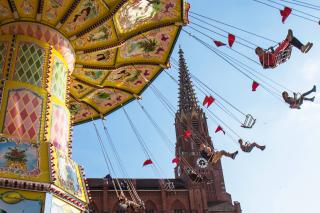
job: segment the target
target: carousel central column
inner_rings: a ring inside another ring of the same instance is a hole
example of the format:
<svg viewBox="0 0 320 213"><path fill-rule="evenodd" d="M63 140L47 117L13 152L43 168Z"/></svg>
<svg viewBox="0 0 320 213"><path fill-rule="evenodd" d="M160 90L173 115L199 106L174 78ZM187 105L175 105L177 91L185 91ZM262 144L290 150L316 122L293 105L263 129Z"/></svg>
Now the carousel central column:
<svg viewBox="0 0 320 213"><path fill-rule="evenodd" d="M68 107L68 89L70 82L70 76L73 69L75 57L73 49L69 41L58 32L53 29L43 25L29 22L15 22L0 27L0 60L1 94L0 127L1 134L0 143L0 212L22 212L26 213L49 212L81 212L87 209L88 198L82 173L82 169L71 159L71 118Z"/></svg>

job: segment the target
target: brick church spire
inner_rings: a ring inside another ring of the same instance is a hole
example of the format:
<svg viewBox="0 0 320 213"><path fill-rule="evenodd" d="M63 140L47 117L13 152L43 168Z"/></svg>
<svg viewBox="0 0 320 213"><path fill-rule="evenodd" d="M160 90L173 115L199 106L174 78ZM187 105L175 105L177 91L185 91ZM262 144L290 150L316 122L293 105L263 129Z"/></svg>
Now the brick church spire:
<svg viewBox="0 0 320 213"><path fill-rule="evenodd" d="M199 109L198 103L196 98L194 89L191 80L189 71L184 58L184 54L181 48L179 50L179 99L178 103L179 111L189 112L190 111L194 110L198 111Z"/></svg>

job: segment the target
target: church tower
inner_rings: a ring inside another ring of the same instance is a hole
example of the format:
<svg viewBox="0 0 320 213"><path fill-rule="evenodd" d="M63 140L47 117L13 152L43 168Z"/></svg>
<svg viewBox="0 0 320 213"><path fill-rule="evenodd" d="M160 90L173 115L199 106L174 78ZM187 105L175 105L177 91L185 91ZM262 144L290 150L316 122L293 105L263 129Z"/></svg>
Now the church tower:
<svg viewBox="0 0 320 213"><path fill-rule="evenodd" d="M205 114L201 108L199 107L188 69L185 61L183 52L180 48L179 53L179 91L178 110L175 116L176 139L176 155L183 159L175 169L175 177L184 180L190 189L194 188L198 195L193 195L201 198L203 207L213 202L231 202L231 196L226 192L223 175L222 167L220 161L214 165L216 166L208 165L200 155L199 150L200 143L204 143L213 146L211 139L208 132L208 128ZM188 167L192 167L197 173L205 175L207 178L215 180L213 184L194 184L188 177L185 171ZM186 130L190 131L191 134L189 138L185 137Z"/></svg>

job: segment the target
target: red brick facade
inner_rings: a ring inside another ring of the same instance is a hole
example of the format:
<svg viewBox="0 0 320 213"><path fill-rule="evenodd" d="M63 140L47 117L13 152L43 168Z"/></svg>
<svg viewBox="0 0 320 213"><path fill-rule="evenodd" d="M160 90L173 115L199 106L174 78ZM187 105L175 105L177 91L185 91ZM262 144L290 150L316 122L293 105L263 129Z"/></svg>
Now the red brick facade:
<svg viewBox="0 0 320 213"><path fill-rule="evenodd" d="M196 186L191 186L191 188L186 188L184 182L177 180L172 180L176 185L176 189L172 193L160 188L160 182L163 180L151 179L138 179L132 181L137 188L138 194L145 203L146 207L145 213L202 213L206 212L221 213L240 213L241 211L240 205L237 201L232 204L231 199L227 201L208 201L205 188L200 185ZM88 179L89 186L93 201L91 212L100 213L123 213L125 212L118 207L118 200L111 184L105 179ZM231 195L226 194L227 198Z"/></svg>

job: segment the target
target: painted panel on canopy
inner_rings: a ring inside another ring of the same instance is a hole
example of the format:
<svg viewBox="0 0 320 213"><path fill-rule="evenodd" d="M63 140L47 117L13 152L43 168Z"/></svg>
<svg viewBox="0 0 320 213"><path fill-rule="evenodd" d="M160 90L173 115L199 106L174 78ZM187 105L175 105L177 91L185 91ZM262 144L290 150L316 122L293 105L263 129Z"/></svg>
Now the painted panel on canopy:
<svg viewBox="0 0 320 213"><path fill-rule="evenodd" d="M88 49L94 49L98 47L108 46L111 45L116 44L118 40L117 36L112 19L109 20L96 28L95 28L89 32L74 40L72 43L75 47L76 51Z"/></svg>
<svg viewBox="0 0 320 213"><path fill-rule="evenodd" d="M14 60L13 65L11 69L10 78L17 81L26 82L33 85L40 87L44 87L45 78L45 74L47 71L48 52L49 46L48 44L42 41L27 36L19 35L16 40L15 51L13 56Z"/></svg>
<svg viewBox="0 0 320 213"><path fill-rule="evenodd" d="M53 195L51 207L51 212L56 213L81 213L81 210L78 209L68 203L65 202L54 196Z"/></svg>
<svg viewBox="0 0 320 213"><path fill-rule="evenodd" d="M123 103L134 97L130 94L116 89L115 90L107 88L103 88L105 89L98 89L84 97L83 100L84 101L95 108L96 109L102 114L104 114L119 106Z"/></svg>
<svg viewBox="0 0 320 213"><path fill-rule="evenodd" d="M115 63L117 49L115 48L111 49L109 49L93 52L89 53L77 54L76 64L77 62L77 64L93 66L98 66L102 67L107 66L113 66Z"/></svg>
<svg viewBox="0 0 320 213"><path fill-rule="evenodd" d="M73 1L69 0L68 1L64 0L45 0L44 3L42 13L42 22L43 22L55 27L57 24L59 20L60 20L70 7L72 5Z"/></svg>
<svg viewBox="0 0 320 213"><path fill-rule="evenodd" d="M38 94L35 92L26 88L10 88L8 92L5 88L4 99L6 103L3 103L3 111L4 117L1 124L2 124L1 131L5 134L10 135L19 139L33 141L36 143L40 143L42 140L42 135L41 133L43 128L44 110L45 97L41 96L45 94Z"/></svg>
<svg viewBox="0 0 320 213"><path fill-rule="evenodd" d="M117 64L135 62L150 62L162 64L165 64L173 45L178 32L179 27L174 25L169 26L153 30L148 32L130 39L123 44L119 49L117 57Z"/></svg>
<svg viewBox="0 0 320 213"><path fill-rule="evenodd" d="M67 86L67 82L68 72L67 64L64 60L62 56L56 51L53 51L52 59L51 80L50 84L51 90L51 94L54 96L58 97L61 101L65 102Z"/></svg>
<svg viewBox="0 0 320 213"><path fill-rule="evenodd" d="M103 86L108 86L115 87L131 91L133 93L138 94L144 87L147 83L145 79L149 80L153 78L159 71L160 73L161 68L160 66L148 65L137 65L133 66L128 66L122 67L112 71L108 76L104 82Z"/></svg>
<svg viewBox="0 0 320 213"><path fill-rule="evenodd" d="M21 212L21 210L26 213L38 213L43 212L44 205L43 205L45 201L45 193L41 192L35 192L19 190L16 190L0 188L0 207L1 205L0 212L3 213L16 213Z"/></svg>
<svg viewBox="0 0 320 213"><path fill-rule="evenodd" d="M13 20L13 14L11 12L10 7L8 3L9 2L5 0L1 0L0 3L0 23L7 22Z"/></svg>
<svg viewBox="0 0 320 213"><path fill-rule="evenodd" d="M74 118L74 123L78 123L86 120L90 120L92 118L98 117L98 114L94 109L90 108L87 104L74 100L76 99L71 98L70 101L69 105L69 109L71 114Z"/></svg>
<svg viewBox="0 0 320 213"><path fill-rule="evenodd" d="M77 7L76 8L71 14L66 21L62 26L61 29L66 35L71 36L89 27L100 19L107 15L107 14L109 10L106 6L104 2L101 0L81 0Z"/></svg>
<svg viewBox="0 0 320 213"><path fill-rule="evenodd" d="M47 146L44 142L39 144L24 140L18 140L4 136L0 138L0 156L4 156L0 158L0 176L3 178L8 178L24 180L32 181L49 182L48 159L48 151Z"/></svg>
<svg viewBox="0 0 320 213"><path fill-rule="evenodd" d="M167 23L171 23L181 21L181 14L182 0L130 0L123 5L115 15L114 18L116 28L121 38L127 36L124 34L129 34L140 31L147 28L151 28L155 26Z"/></svg>
<svg viewBox="0 0 320 213"><path fill-rule="evenodd" d="M79 199L83 201L87 201L83 182L82 178L78 164L54 148L53 147L54 153L53 151L52 155L54 158L53 163L54 161L54 167L56 179L53 183L60 188L65 191L71 194Z"/></svg>
<svg viewBox="0 0 320 213"><path fill-rule="evenodd" d="M96 88L90 87L90 86L80 82L74 79L71 80L70 91L71 93L75 98L80 99L87 94L93 91Z"/></svg>
<svg viewBox="0 0 320 213"><path fill-rule="evenodd" d="M38 0L14 0L15 5L20 18L25 19L35 19L36 17L38 6Z"/></svg>
<svg viewBox="0 0 320 213"><path fill-rule="evenodd" d="M75 69L72 74L72 76L82 81L95 85L102 86L102 83L106 77L110 72L109 70L90 69L88 68L75 68Z"/></svg>
<svg viewBox="0 0 320 213"><path fill-rule="evenodd" d="M4 78L6 71L8 63L9 53L9 49L11 44L12 36L11 36L5 35L7 36L1 36L0 39L0 78Z"/></svg>
<svg viewBox="0 0 320 213"><path fill-rule="evenodd" d="M25 84L21 82L17 83L18 82L7 81L6 86L3 93L3 99L2 108L1 115L1 120L0 127L2 132L18 139L22 139L39 143L43 140L43 132L46 106L42 103L46 103L46 95L45 91L37 88L32 87L31 85Z"/></svg>
<svg viewBox="0 0 320 213"><path fill-rule="evenodd" d="M104 0L104 2L109 6L107 7L112 8L118 5L122 0Z"/></svg>
<svg viewBox="0 0 320 213"><path fill-rule="evenodd" d="M64 103L59 100L60 99L53 98L52 101L53 99L52 109L49 124L49 130L50 128L49 135L49 140L55 147L57 149L64 153L68 154L69 148L70 125L69 123L70 119L70 113L67 107L65 107Z"/></svg>

